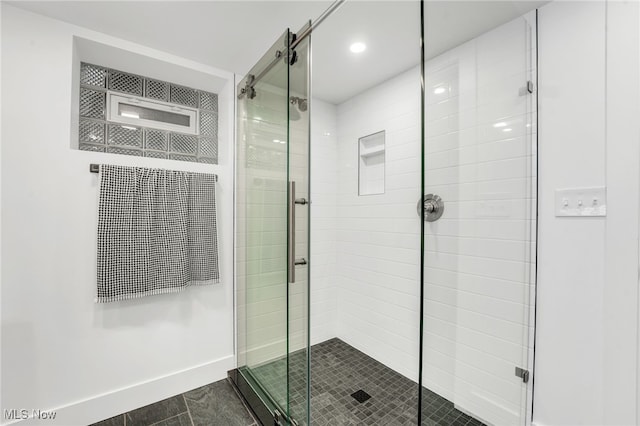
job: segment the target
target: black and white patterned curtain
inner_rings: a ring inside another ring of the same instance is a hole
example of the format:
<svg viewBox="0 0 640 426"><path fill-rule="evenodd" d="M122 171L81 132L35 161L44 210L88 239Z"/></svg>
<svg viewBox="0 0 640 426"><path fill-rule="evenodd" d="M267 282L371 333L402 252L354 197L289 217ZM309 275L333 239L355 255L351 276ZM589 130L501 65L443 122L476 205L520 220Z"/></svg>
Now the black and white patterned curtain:
<svg viewBox="0 0 640 426"><path fill-rule="evenodd" d="M216 212L216 174L208 174L124 166L101 165L98 225L97 270L97 302L107 302L180 291L190 286L217 283L219 278Z"/></svg>

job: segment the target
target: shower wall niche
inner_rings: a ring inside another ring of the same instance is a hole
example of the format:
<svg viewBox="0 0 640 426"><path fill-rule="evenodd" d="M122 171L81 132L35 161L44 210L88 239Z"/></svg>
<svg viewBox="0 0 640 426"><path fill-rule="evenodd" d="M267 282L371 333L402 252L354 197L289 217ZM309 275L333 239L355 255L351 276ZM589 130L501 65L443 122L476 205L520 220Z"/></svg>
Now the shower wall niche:
<svg viewBox="0 0 640 426"><path fill-rule="evenodd" d="M385 132L381 131L367 136L361 137L358 142L359 156L359 186L358 191L359 195L370 195L383 194L385 189Z"/></svg>

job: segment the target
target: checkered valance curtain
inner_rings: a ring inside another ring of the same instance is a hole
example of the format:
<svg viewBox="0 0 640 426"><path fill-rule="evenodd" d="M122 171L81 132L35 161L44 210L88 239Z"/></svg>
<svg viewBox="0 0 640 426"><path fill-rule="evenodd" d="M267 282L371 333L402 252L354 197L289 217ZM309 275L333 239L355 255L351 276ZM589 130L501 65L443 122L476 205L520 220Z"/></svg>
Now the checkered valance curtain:
<svg viewBox="0 0 640 426"><path fill-rule="evenodd" d="M101 165L98 225L97 270L97 302L107 302L180 291L189 286L215 283L219 282L216 212L216 175L156 169L107 165Z"/></svg>

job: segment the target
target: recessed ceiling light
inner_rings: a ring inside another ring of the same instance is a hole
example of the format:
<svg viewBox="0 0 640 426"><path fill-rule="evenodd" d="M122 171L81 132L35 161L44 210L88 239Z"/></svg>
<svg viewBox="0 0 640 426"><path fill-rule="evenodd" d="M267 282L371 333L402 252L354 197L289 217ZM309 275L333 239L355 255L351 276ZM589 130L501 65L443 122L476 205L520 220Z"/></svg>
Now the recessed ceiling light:
<svg viewBox="0 0 640 426"><path fill-rule="evenodd" d="M496 123L492 126L496 128L504 127L508 124L505 122L500 122Z"/></svg>
<svg viewBox="0 0 640 426"><path fill-rule="evenodd" d="M510 132L513 130L510 128L507 128L503 129L503 132Z"/></svg>
<svg viewBox="0 0 640 426"><path fill-rule="evenodd" d="M279 143L282 142L278 139L274 139L273 142L275 143Z"/></svg>
<svg viewBox="0 0 640 426"><path fill-rule="evenodd" d="M364 43L360 42L356 42L350 45L350 51L354 53L360 53L366 50L366 46Z"/></svg>
<svg viewBox="0 0 640 426"><path fill-rule="evenodd" d="M443 87L439 87L434 90L434 94L441 94L445 92L447 90Z"/></svg>

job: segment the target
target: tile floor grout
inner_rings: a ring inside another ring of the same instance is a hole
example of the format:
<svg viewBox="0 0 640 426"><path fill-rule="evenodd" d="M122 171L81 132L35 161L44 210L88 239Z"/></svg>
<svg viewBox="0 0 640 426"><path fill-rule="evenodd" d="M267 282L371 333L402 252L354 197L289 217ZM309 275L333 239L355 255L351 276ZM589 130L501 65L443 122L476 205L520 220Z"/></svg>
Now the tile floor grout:
<svg viewBox="0 0 640 426"><path fill-rule="evenodd" d="M190 410L189 405L186 399L185 393L183 393L182 396L186 406L188 415L191 423L191 426L195 426L194 423Z"/></svg>
<svg viewBox="0 0 640 426"><path fill-rule="evenodd" d="M149 426L155 426L162 423L167 421L178 417L186 413L188 413L188 408L187 411L183 412L180 413L170 417L148 425ZM193 426L193 421L192 424ZM184 398L184 395L183 396Z"/></svg>

